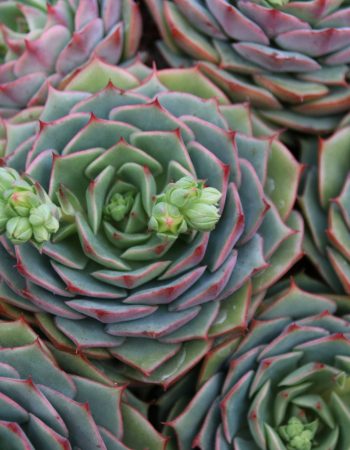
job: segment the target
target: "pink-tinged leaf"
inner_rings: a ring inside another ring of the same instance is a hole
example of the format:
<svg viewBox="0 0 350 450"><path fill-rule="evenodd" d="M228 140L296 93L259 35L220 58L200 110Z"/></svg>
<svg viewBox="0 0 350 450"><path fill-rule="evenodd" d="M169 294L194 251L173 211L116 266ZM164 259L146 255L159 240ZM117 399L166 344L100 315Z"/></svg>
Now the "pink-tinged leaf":
<svg viewBox="0 0 350 450"><path fill-rule="evenodd" d="M244 102L249 101L254 105L252 106L267 108L278 109L282 108L281 105L275 97L267 90L253 85L247 82L245 78L234 75L226 71L222 70L213 64L200 62L199 65L200 70L223 89L228 96L235 102Z"/></svg>
<svg viewBox="0 0 350 450"><path fill-rule="evenodd" d="M0 105L8 107L21 108L27 105L31 98L33 98L45 81L46 77L45 74L38 72L34 72L13 81L4 82L4 83L0 85Z"/></svg>
<svg viewBox="0 0 350 450"><path fill-rule="evenodd" d="M319 184L318 188L321 205L325 208L328 208L328 202L340 194L342 188L350 169L350 161L349 157L350 147L350 127L345 127L326 140L321 140L319 146L319 169L318 178Z"/></svg>
<svg viewBox="0 0 350 450"><path fill-rule="evenodd" d="M317 23L318 21L339 8L343 4L343 0L311 0L306 2L298 0L300 1L292 1L283 6L282 10L287 13L295 16L312 24Z"/></svg>
<svg viewBox="0 0 350 450"><path fill-rule="evenodd" d="M158 339L177 330L192 320L200 311L200 307L195 307L184 311L176 312L169 312L166 307L161 307L156 311L147 317L131 321L112 324L106 326L106 332L112 336L129 337L145 337L154 339Z"/></svg>
<svg viewBox="0 0 350 450"><path fill-rule="evenodd" d="M75 320L66 319L61 317L55 317L55 326L67 337L74 343L77 351L88 349L101 348L106 349L116 347L122 344L123 338L112 336L105 331L105 327L103 324L91 319Z"/></svg>
<svg viewBox="0 0 350 450"><path fill-rule="evenodd" d="M139 46L142 34L142 28L143 26L140 8L139 4L133 0L123 1L123 13L124 35L124 41L123 58L128 59L132 57L136 52Z"/></svg>
<svg viewBox="0 0 350 450"><path fill-rule="evenodd" d="M177 439L179 450L187 450L191 448L196 435L196 431L200 426L213 402L220 392L222 381L222 374L216 374L204 384L184 410L180 415L170 422L167 423L170 427L174 429ZM189 427L189 422L192 425Z"/></svg>
<svg viewBox="0 0 350 450"><path fill-rule="evenodd" d="M111 349L110 353L116 358L130 366L142 372L145 376L149 375L173 357L181 348L180 344L165 344L154 339L128 338L121 346Z"/></svg>
<svg viewBox="0 0 350 450"><path fill-rule="evenodd" d="M150 283L146 288L136 289L123 302L127 304L138 303L150 305L166 304L171 303L190 288L194 284L201 278L207 266L200 266L176 278L160 282Z"/></svg>
<svg viewBox="0 0 350 450"><path fill-rule="evenodd" d="M237 256L237 252L233 251L219 269L215 272L210 273L207 270L200 279L200 281L189 289L173 303L169 307L169 311L179 311L217 299L227 284L235 267Z"/></svg>
<svg viewBox="0 0 350 450"><path fill-rule="evenodd" d="M334 131L339 124L340 118L337 116L315 117L302 115L295 112L285 110L283 111L260 111L261 116L281 128L287 128L309 134L315 135L328 134Z"/></svg>
<svg viewBox="0 0 350 450"><path fill-rule="evenodd" d="M25 40L26 50L23 54L17 61L15 67L15 73L18 77L33 73L33 66L38 71L48 74L50 74L55 71L55 63L59 55L70 40L70 32L64 27L60 25L57 25L45 31L38 39L31 41Z"/></svg>
<svg viewBox="0 0 350 450"><path fill-rule="evenodd" d="M346 8L341 8L333 13L328 15L318 22L318 27L323 28L345 28L349 26L350 22L350 8L348 7Z"/></svg>
<svg viewBox="0 0 350 450"><path fill-rule="evenodd" d="M107 450L100 434L89 407L88 403L79 403L65 396L58 392L43 386L42 389L45 395L57 410L67 425L69 432L70 439L72 447L84 448L84 450L93 450L98 449L103 450Z"/></svg>
<svg viewBox="0 0 350 450"><path fill-rule="evenodd" d="M322 84L296 80L294 78L281 76L259 74L254 76L254 81L259 85L271 91L278 98L289 103L302 103L311 101L316 99L322 98L328 94L329 90L327 87Z"/></svg>
<svg viewBox="0 0 350 450"><path fill-rule="evenodd" d="M120 288L108 285L97 280L92 277L91 276L88 271L75 270L60 264L51 261L51 265L60 278L63 280L67 287L68 291L74 294L79 295L104 299L116 299L124 297L126 294L125 290Z"/></svg>
<svg viewBox="0 0 350 450"><path fill-rule="evenodd" d="M78 320L84 317L84 316L76 312L67 306L66 305L61 297L56 295L45 289L29 281L27 281L27 287L24 293L26 298L42 311L40 312L44 311L57 316L63 317L74 320Z"/></svg>
<svg viewBox="0 0 350 450"><path fill-rule="evenodd" d="M71 11L69 7L66 2L59 1L53 5L48 2L46 6L47 10L47 17L46 24L45 28L50 28L56 25L63 25L69 29L73 29L73 20L71 15Z"/></svg>
<svg viewBox="0 0 350 450"><path fill-rule="evenodd" d="M0 64L0 82L1 84L6 83L12 81L14 81L16 78L14 74L14 70L15 60ZM0 25L0 29L1 31L1 27Z"/></svg>
<svg viewBox="0 0 350 450"><path fill-rule="evenodd" d="M119 256L118 250L111 247L106 238L101 235L95 236L84 218L80 213L76 217L76 223L79 236L83 251L87 257L99 263L104 267L117 270L130 270L130 267L125 263L122 260Z"/></svg>
<svg viewBox="0 0 350 450"><path fill-rule="evenodd" d="M269 38L273 38L283 33L294 30L302 29L307 30L311 29L310 25L306 22L299 19L291 14L287 14L275 8L265 7L255 3L239 0L238 5L239 9L248 17L257 24L259 25Z"/></svg>
<svg viewBox="0 0 350 450"><path fill-rule="evenodd" d="M268 44L269 40L261 28L243 14L235 7L226 0L207 0L206 2L210 11L217 20L225 32L227 34L232 38L239 41L241 40L246 41L255 42L263 44Z"/></svg>
<svg viewBox="0 0 350 450"><path fill-rule="evenodd" d="M33 446L19 424L12 422L4 421L0 421L0 437L2 445L6 448L16 448L22 450L33 450Z"/></svg>
<svg viewBox="0 0 350 450"><path fill-rule="evenodd" d="M168 1L164 2L164 16L172 37L177 45L189 55L197 59L209 61L213 63L218 63L219 61L218 53L207 38L193 28L189 23L182 15L175 4Z"/></svg>
<svg viewBox="0 0 350 450"><path fill-rule="evenodd" d="M319 338L299 345L295 347L295 351L299 351L302 352L302 358L301 363L306 364L315 362L315 353L317 348L317 357L316 361L323 364L330 365L334 363L335 354L350 357L350 341L348 337L341 333L335 333L328 336Z"/></svg>
<svg viewBox="0 0 350 450"><path fill-rule="evenodd" d="M79 2L78 8L75 15L75 29L80 30L99 16L99 10L98 12L99 6L97 0L84 0Z"/></svg>
<svg viewBox="0 0 350 450"><path fill-rule="evenodd" d="M19 404L6 395L0 392L0 420L4 420L12 422L22 423L27 422L29 416L26 410ZM1 363L1 376L6 376L10 378L15 378L20 376L17 372L8 365ZM6 370L8 367L8 371Z"/></svg>
<svg viewBox="0 0 350 450"><path fill-rule="evenodd" d="M93 318L103 323L117 323L136 319L148 316L157 310L157 306L137 305L131 305L119 304L114 301L106 301L99 298L97 299L80 299L67 302L67 305L73 309L76 310L85 315Z"/></svg>
<svg viewBox="0 0 350 450"><path fill-rule="evenodd" d="M2 300L8 304L23 310L33 312L40 312L40 308L35 305L31 300L26 289L22 290L21 295L16 294L6 283L4 280L0 282L0 296L1 300Z"/></svg>
<svg viewBox="0 0 350 450"><path fill-rule="evenodd" d="M249 241L238 249L238 253L236 265L230 278L226 286L218 300L221 300L226 298L241 287L250 278L255 274L264 269L269 265L265 260L263 253L263 242L261 236L256 233Z"/></svg>
<svg viewBox="0 0 350 450"><path fill-rule="evenodd" d="M154 429L148 420L135 408L124 402L122 405L122 413L125 432L124 431L123 442L132 449L143 448L148 448L154 450L165 450L166 448L168 439Z"/></svg>
<svg viewBox="0 0 350 450"><path fill-rule="evenodd" d="M162 338L162 342L172 344L182 343L195 340L202 340L209 341L209 330L211 333L211 327L214 323L216 319L219 319L219 313L220 307L224 305L218 302L208 302L200 307L201 309L197 316L191 320L188 324L182 327L178 330ZM231 321L231 329L236 325ZM222 310L226 308L224 306Z"/></svg>
<svg viewBox="0 0 350 450"><path fill-rule="evenodd" d="M92 276L106 283L117 286L122 287L129 289L133 289L142 285L158 277L169 265L171 261L159 261L142 267L133 271L125 272L106 270L101 270L91 273Z"/></svg>
<svg viewBox="0 0 350 450"><path fill-rule="evenodd" d="M175 0L175 2L182 14L186 17L188 21L205 34L211 37L218 39L225 39L225 36L221 30L219 25L212 15L208 12L206 8L200 4L195 0Z"/></svg>
<svg viewBox="0 0 350 450"><path fill-rule="evenodd" d="M249 402L247 402L248 395L251 384L254 377L254 371L249 371L234 385L224 397L220 403L222 423L225 436L227 441L231 442L236 433L246 424L248 412Z"/></svg>
<svg viewBox="0 0 350 450"><path fill-rule="evenodd" d="M304 232L304 224L300 215L295 211L293 211L286 224L295 231L290 237L287 237L269 259L269 267L267 267L262 271L254 276L253 285L253 293L256 294L271 286L287 272L303 255L302 247Z"/></svg>
<svg viewBox="0 0 350 450"><path fill-rule="evenodd" d="M35 247L28 243L20 246L16 246L17 270L24 275L26 279L31 281L35 284L54 294L66 297L70 297L72 296L66 289L65 285L60 280L52 269L49 264L49 259L43 255L41 255Z"/></svg>
<svg viewBox="0 0 350 450"><path fill-rule="evenodd" d="M328 95L317 100L312 101L293 107L293 110L303 115L309 115L314 117L332 115L340 113L344 113L348 111L350 106L350 93L348 88L340 88L340 89Z"/></svg>
<svg viewBox="0 0 350 450"><path fill-rule="evenodd" d="M258 44L248 43L238 43L233 45L234 48L242 57L254 62L263 68L272 72L295 72L295 73L312 71L320 69L321 67L316 61L309 57L297 52L282 51L275 48L270 47Z"/></svg>
<svg viewBox="0 0 350 450"><path fill-rule="evenodd" d="M324 59L324 63L330 66L332 66L342 64L348 64L350 61L350 49L349 47L345 48L347 49L341 50L329 56Z"/></svg>
<svg viewBox="0 0 350 450"><path fill-rule="evenodd" d="M343 287L343 288L347 294L350 294L350 266L348 260L343 257L338 251L330 247L326 249L329 260Z"/></svg>
<svg viewBox="0 0 350 450"><path fill-rule="evenodd" d="M293 51L300 51L300 48L307 55L311 57L319 57L334 52L350 45L350 28L342 28L338 29L334 28L326 28L319 30L296 30L287 32L279 35L276 39L277 44L286 50Z"/></svg>
<svg viewBox="0 0 350 450"><path fill-rule="evenodd" d="M26 433L32 444L38 448L42 447L43 448L48 447L53 450L71 450L71 446L68 438L63 437L52 429L51 427L47 426L45 422L41 420L33 414L29 414L29 419L26 425Z"/></svg>
<svg viewBox="0 0 350 450"><path fill-rule="evenodd" d="M38 8L32 6L19 3L18 5L17 3L17 8L21 11L26 20L29 31L34 31L34 30L43 28L45 25L46 20L46 16L45 12Z"/></svg>
<svg viewBox="0 0 350 450"><path fill-rule="evenodd" d="M99 58L103 61L110 64L117 64L121 58L123 46L123 23L118 23L104 39L99 42L95 48L94 53Z"/></svg>
<svg viewBox="0 0 350 450"><path fill-rule="evenodd" d="M59 55L56 64L56 70L63 76L68 74L88 60L93 50L103 37L103 24L102 19L97 18L88 23L81 29L73 34L72 38L68 44Z"/></svg>
<svg viewBox="0 0 350 450"><path fill-rule="evenodd" d="M262 222L269 208L269 205L265 199L263 187L252 164L248 161L244 159L240 159L240 164L242 175L242 180L240 188L238 190L242 207L244 219L244 230L240 238L239 243L244 244L248 242L255 234ZM247 191L246 186L250 186Z"/></svg>
<svg viewBox="0 0 350 450"><path fill-rule="evenodd" d="M102 8L102 16L104 24L105 33L109 33L115 25L121 18L122 0L104 0Z"/></svg>
<svg viewBox="0 0 350 450"><path fill-rule="evenodd" d="M185 248L181 248L178 250L174 248L174 256L173 261L169 268L165 272L165 273L158 278L162 280L170 278L180 274L194 267L198 266L205 256L209 238L210 233L199 233L197 237L189 244L186 245Z"/></svg>
<svg viewBox="0 0 350 450"><path fill-rule="evenodd" d="M1 378L1 392L11 397L15 401L20 403L28 412L33 414L43 421L54 430L63 436L68 437L68 431L64 421L59 415L59 414L30 378L26 380L18 380L6 378Z"/></svg>

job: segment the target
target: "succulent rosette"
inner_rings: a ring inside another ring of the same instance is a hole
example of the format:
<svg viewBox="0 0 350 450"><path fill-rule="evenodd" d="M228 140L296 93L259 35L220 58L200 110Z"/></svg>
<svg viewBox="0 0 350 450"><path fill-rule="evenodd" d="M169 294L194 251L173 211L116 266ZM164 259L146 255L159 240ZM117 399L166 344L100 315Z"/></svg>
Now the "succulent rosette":
<svg viewBox="0 0 350 450"><path fill-rule="evenodd" d="M62 80L69 76L85 64L93 57L97 57L106 62L113 64L132 57L137 51L142 31L141 17L138 5L132 0L56 0L48 2L44 0L19 1L5 0L0 3L0 115L8 117L29 106L33 107L33 115L37 112L35 106L42 104L46 97L48 84L58 86Z"/></svg>
<svg viewBox="0 0 350 450"><path fill-rule="evenodd" d="M203 450L221 449L250 450L344 450L350 447L350 333L349 315L340 318L334 315L337 311L337 303L330 297L317 292L325 287L309 279L304 279L303 284L310 287L309 292L292 281L287 288L277 290L263 302L245 337L233 339L224 343L208 354L202 366L195 395L189 399L188 379L182 380L182 385L170 389L159 402L161 414L167 414L167 425L164 432L173 438L168 448L182 450L193 448Z"/></svg>
<svg viewBox="0 0 350 450"><path fill-rule="evenodd" d="M309 157L308 164L308 169L304 185L300 197L300 203L308 228L305 238L304 247L306 253L333 291L339 294L350 294L350 242L349 238L350 222L350 205L349 201L350 189L350 127L346 126L340 129L327 139L319 141L315 154L317 158Z"/></svg>
<svg viewBox="0 0 350 450"><path fill-rule="evenodd" d="M208 351L217 336L241 332L264 291L287 271L301 255L303 227L300 215L293 210L301 167L277 137L261 138L252 136L252 122L248 105L231 105L225 95L196 69L153 71L136 61L127 71L95 60L69 82L64 92L51 89L40 122L5 123L3 170L13 169L35 181L36 190L40 185L61 215L59 231L49 234L50 241L38 242L34 233L26 243L18 245L7 230L1 240L1 296L10 317L16 307L33 312L42 329L56 345L80 350L97 358L115 357L124 363L123 374L128 378L168 386L197 363ZM109 85L96 93L96 84L104 82ZM123 91L107 81L112 79Z"/></svg>
<svg viewBox="0 0 350 450"><path fill-rule="evenodd" d="M222 87L233 101L249 100L264 118L280 127L295 130L309 134L329 133L336 127L340 119L350 106L350 91L347 84L350 58L350 10L348 1L316 0L296 1L275 0L145 0L161 34L160 49L167 62L176 67L192 65L198 62L201 70Z"/></svg>
<svg viewBox="0 0 350 450"><path fill-rule="evenodd" d="M38 450L42 449L63 450L81 449L88 450L143 450L147 448L158 450L164 449L166 441L152 426L146 417L147 407L122 385L118 385L101 372L76 355L65 354L49 347L24 320L20 320L10 322L0 321L0 441L3 449L19 449Z"/></svg>

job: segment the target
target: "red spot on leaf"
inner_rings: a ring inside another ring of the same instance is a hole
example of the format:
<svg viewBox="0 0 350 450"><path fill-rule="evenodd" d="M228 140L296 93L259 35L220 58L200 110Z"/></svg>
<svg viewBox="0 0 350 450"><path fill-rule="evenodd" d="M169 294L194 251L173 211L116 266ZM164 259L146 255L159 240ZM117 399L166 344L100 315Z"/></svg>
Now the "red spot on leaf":
<svg viewBox="0 0 350 450"><path fill-rule="evenodd" d="M134 284L133 279L132 277L128 275L124 275L123 278L123 280L125 284L128 288L132 288Z"/></svg>

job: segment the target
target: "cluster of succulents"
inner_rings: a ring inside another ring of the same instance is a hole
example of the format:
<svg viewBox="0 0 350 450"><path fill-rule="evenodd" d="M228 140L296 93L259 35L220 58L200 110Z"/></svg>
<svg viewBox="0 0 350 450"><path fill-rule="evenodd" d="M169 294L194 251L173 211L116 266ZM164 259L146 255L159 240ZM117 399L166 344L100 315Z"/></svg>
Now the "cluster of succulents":
<svg viewBox="0 0 350 450"><path fill-rule="evenodd" d="M42 104L45 100L49 86L64 85L71 76L94 57L113 64L133 57L138 49L142 31L142 21L138 5L132 0L57 0L49 2L45 0L5 0L0 3L0 84L0 112L3 117L12 116L25 107L33 107L35 115L35 106Z"/></svg>
<svg viewBox="0 0 350 450"><path fill-rule="evenodd" d="M350 3L346 0L171 0L29 0L0 0L0 449L96 450L350 450L350 114Z"/></svg>
<svg viewBox="0 0 350 450"><path fill-rule="evenodd" d="M198 61L201 70L222 87L233 101L249 100L262 116L278 126L307 133L328 133L336 127L341 117L350 107L350 91L348 86L350 55L350 11L347 0L333 1L308 0L304 1L274 0L204 0L145 0L161 34L161 39L158 46L169 64L176 67L192 65Z"/></svg>

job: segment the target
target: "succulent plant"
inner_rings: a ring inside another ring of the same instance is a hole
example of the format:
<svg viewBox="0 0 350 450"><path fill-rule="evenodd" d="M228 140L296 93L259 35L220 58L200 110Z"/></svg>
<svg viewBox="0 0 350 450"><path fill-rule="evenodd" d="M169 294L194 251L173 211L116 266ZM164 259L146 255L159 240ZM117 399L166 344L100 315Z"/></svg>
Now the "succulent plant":
<svg viewBox="0 0 350 450"><path fill-rule="evenodd" d="M182 386L176 386L170 389L159 402L161 414L168 413L167 424L164 432L174 438L168 448L182 450L193 448L203 450L221 449L252 450L343 450L350 447L349 423L350 419L350 329L349 314L341 318L334 315L337 311L337 303L331 297L302 289L293 280L288 288L279 290L265 300L245 336L227 341L208 354L201 369L197 391L193 398L184 381ZM313 285L315 281L306 279L306 284Z"/></svg>
<svg viewBox="0 0 350 450"><path fill-rule="evenodd" d="M9 117L27 106L32 106L33 114L37 113L35 105L40 105L46 99L48 84L58 86L63 80L79 69L93 57L97 57L106 62L113 64L132 57L137 51L142 31L141 17L138 5L132 0L55 0L48 2L44 0L4 0L0 4L0 115Z"/></svg>
<svg viewBox="0 0 350 450"><path fill-rule="evenodd" d="M206 354L216 337L241 332L264 291L287 271L301 255L303 227L300 215L293 210L301 167L277 137L259 138L252 135L251 115L247 105L231 105L225 95L197 69L153 71L137 61L127 70L94 60L67 83L65 92L51 88L40 121L17 123L14 119L6 122L3 137L5 170L14 169L42 186L61 213L60 227L49 242L37 243L35 239L18 246L10 234L1 238L1 295L8 316L17 317L16 307L34 313L36 321L55 344L68 348L77 348L96 358L114 357L124 363L123 374L130 379L170 385L192 367ZM102 90L97 89L103 82L108 85ZM112 79L123 91L107 81Z"/></svg>
<svg viewBox="0 0 350 450"><path fill-rule="evenodd" d="M308 228L305 238L304 248L306 253L335 293L350 293L350 242L349 237L350 219L350 205L348 200L350 192L350 127L346 126L334 133L331 137L319 141L317 151L318 161L309 161L309 166L303 189L300 198L300 203Z"/></svg>
<svg viewBox="0 0 350 450"><path fill-rule="evenodd" d="M175 67L192 65L199 61L199 68L224 89L233 101L249 100L264 118L281 127L312 134L329 133L337 126L341 117L350 107L350 91L347 84L350 58L350 10L348 1L316 0L298 1L278 0L145 0L163 38L158 47L168 63Z"/></svg>
<svg viewBox="0 0 350 450"><path fill-rule="evenodd" d="M2 449L19 449L38 450L42 449L63 450L79 449L90 450L94 449L109 450L143 450L147 448L154 450L164 450L166 440L152 426L144 415L146 411L145 406L123 385L116 384L75 355L70 355L50 349L24 320L12 321L13 322L0 321L0 440ZM67 365L68 373L64 370ZM58 361L55 352L59 355Z"/></svg>

